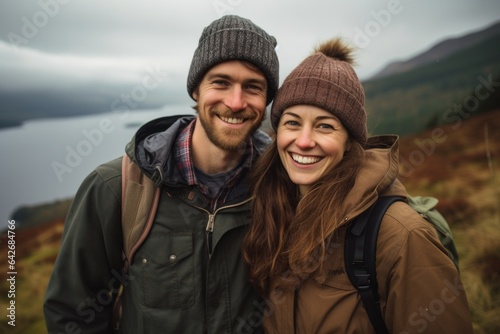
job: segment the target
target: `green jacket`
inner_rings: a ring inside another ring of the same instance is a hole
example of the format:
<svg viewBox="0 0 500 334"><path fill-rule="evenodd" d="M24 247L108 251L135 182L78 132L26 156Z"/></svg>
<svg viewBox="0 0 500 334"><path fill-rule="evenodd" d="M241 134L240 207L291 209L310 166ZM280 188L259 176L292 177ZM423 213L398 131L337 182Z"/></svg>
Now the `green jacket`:
<svg viewBox="0 0 500 334"><path fill-rule="evenodd" d="M254 292L247 280L247 269L241 257L240 248L246 225L250 222L249 196L245 173L229 193L224 204L212 211L209 201L196 188L185 185L170 153L176 134L192 120L192 117L168 117L150 122L139 129L134 139L127 147L127 154L136 161L146 175L161 183L162 189L159 206L151 232L136 253L127 275L123 274L121 219L121 157L100 166L86 178L79 189L68 214L60 251L48 287L44 304L45 319L49 333L71 332L92 333L111 333L112 308L119 284L125 285L122 301L121 333L145 334L150 333L259 333L264 310L262 301ZM269 138L258 131L252 139L257 156L269 142ZM209 223L213 225L213 232L210 236L206 230ZM160 134L151 142L151 134ZM144 144L149 135L149 145ZM211 251L207 242L210 238Z"/></svg>

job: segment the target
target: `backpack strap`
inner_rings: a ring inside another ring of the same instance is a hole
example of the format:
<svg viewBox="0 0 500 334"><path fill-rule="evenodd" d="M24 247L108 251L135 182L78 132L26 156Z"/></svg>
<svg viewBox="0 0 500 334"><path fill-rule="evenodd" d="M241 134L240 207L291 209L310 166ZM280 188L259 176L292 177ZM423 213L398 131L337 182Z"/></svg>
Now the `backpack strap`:
<svg viewBox="0 0 500 334"><path fill-rule="evenodd" d="M371 323L374 329L377 334L389 334L382 315L379 302L378 285L376 275L376 247L378 234L382 220L386 212L390 205L397 201L404 201L404 198L395 196L385 196L379 198L372 206L352 221L348 228L346 235L344 254L345 266L348 277L359 293Z"/></svg>
<svg viewBox="0 0 500 334"><path fill-rule="evenodd" d="M161 188L155 185L155 182L143 174L138 165L133 162L126 153L122 159L122 189L121 212L121 219L123 242L123 256L124 262L123 273L127 275L129 266L132 262L135 253L146 238L150 231L156 214L160 197ZM115 332L119 333L119 323L121 316L121 298L124 288L122 284L117 295L113 309L112 320L113 327Z"/></svg>
<svg viewBox="0 0 500 334"><path fill-rule="evenodd" d="M160 187L155 186L155 182L143 174L139 167L129 158L127 154L124 154L122 162L122 223L123 249L126 271L128 270L128 266L132 263L134 254L146 238L150 231L156 214L160 196Z"/></svg>

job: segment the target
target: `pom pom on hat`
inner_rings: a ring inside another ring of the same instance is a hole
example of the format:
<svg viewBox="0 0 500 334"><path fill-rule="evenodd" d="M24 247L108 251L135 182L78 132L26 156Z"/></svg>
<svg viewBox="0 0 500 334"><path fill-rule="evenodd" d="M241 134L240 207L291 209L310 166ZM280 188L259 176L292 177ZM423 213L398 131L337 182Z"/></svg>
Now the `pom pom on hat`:
<svg viewBox="0 0 500 334"><path fill-rule="evenodd" d="M271 125L276 130L283 111L291 106L304 104L317 106L331 113L339 118L351 136L360 141L365 142L367 137L366 120L366 112L364 108L365 97L363 88L352 66L354 63L353 48L338 38L326 41L315 48L315 52L304 60L290 73L277 93L271 109Z"/></svg>
<svg viewBox="0 0 500 334"><path fill-rule="evenodd" d="M324 42L316 47L314 50L315 54L317 52L324 54L325 56L346 62L351 65L354 65L354 55L353 57L354 50L352 47L346 44L339 38L335 38Z"/></svg>

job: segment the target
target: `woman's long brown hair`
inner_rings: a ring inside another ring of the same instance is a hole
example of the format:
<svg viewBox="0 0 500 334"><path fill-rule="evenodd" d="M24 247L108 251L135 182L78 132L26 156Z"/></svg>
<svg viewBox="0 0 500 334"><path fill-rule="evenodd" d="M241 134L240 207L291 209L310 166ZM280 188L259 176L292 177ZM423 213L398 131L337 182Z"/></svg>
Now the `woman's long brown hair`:
<svg viewBox="0 0 500 334"><path fill-rule="evenodd" d="M245 262L249 265L250 279L258 291L264 296L269 293L271 280L276 278L279 288L292 289L309 277L321 277L324 273L323 263L335 231L343 219L337 209L353 185L355 177L364 157L364 150L360 143L351 140L350 151L345 153L342 161L327 172L310 190L306 195L300 198L298 186L292 183L280 160L275 140L253 166L252 181L254 198L252 206L252 222L243 244L243 254Z"/></svg>

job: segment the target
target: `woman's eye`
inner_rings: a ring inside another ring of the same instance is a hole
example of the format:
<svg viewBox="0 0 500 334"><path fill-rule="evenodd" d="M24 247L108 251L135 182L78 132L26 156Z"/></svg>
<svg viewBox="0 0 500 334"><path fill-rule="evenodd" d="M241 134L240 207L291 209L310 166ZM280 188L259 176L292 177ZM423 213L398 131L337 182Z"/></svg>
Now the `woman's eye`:
<svg viewBox="0 0 500 334"><path fill-rule="evenodd" d="M324 129L330 129L334 130L334 127L333 126L329 124L326 124L322 123L324 124L319 124L319 126L317 127Z"/></svg>
<svg viewBox="0 0 500 334"><path fill-rule="evenodd" d="M283 124L286 125L293 126L297 126L299 123L296 121L291 120L287 121Z"/></svg>

